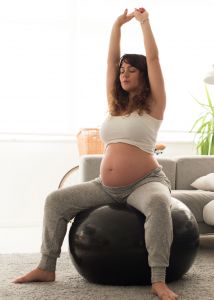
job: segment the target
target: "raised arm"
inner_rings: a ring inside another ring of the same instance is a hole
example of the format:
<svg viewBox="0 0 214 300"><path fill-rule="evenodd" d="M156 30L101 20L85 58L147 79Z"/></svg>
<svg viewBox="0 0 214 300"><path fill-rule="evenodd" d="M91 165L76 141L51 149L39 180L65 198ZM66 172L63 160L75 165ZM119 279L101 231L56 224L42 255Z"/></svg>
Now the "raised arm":
<svg viewBox="0 0 214 300"><path fill-rule="evenodd" d="M121 56L120 49L121 30L121 26L125 23L131 20L134 16L134 12L128 14L128 10L126 9L123 14L118 17L114 23L112 29L110 37L109 47L107 61L107 75L106 80L107 96L108 102L110 98L111 97L117 70L118 65L120 60L120 54Z"/></svg>
<svg viewBox="0 0 214 300"><path fill-rule="evenodd" d="M151 101L152 99L151 108L151 115L162 120L166 104L166 97L165 90L164 81L159 60L158 50L152 30L150 25L148 12L143 9L135 9L134 13L135 17L140 23L143 34L144 40L144 45L146 54L148 70L148 74L150 83L151 91Z"/></svg>

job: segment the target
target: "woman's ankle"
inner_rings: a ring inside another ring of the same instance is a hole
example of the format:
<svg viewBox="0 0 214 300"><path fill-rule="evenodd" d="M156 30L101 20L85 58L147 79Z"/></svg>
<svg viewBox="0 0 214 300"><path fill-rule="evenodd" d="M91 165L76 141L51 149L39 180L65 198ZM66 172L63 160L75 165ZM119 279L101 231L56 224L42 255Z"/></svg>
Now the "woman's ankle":
<svg viewBox="0 0 214 300"><path fill-rule="evenodd" d="M38 266L38 269L44 270L50 272L55 272L56 268L56 260L58 259L49 256L43 255L42 256L40 262Z"/></svg>
<svg viewBox="0 0 214 300"><path fill-rule="evenodd" d="M152 283L161 282L165 282L166 272L166 267L152 267L151 270L151 279Z"/></svg>

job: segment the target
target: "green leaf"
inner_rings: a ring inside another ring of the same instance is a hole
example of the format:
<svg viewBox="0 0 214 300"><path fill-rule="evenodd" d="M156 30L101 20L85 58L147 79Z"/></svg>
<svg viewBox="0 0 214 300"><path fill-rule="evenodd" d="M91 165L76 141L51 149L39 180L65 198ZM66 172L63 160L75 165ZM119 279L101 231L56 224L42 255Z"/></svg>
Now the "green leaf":
<svg viewBox="0 0 214 300"><path fill-rule="evenodd" d="M205 107L206 109L209 105L206 104L201 102L193 96L192 97L199 105Z"/></svg>
<svg viewBox="0 0 214 300"><path fill-rule="evenodd" d="M194 99L204 110L200 115L199 117L194 123L190 131L191 132L195 132L194 142L196 143L196 147L198 154L205 155L207 155L214 154L214 106L211 99L207 86L205 84L205 89L207 101L208 105L202 103L195 98L193 97Z"/></svg>
<svg viewBox="0 0 214 300"><path fill-rule="evenodd" d="M208 102L208 104L212 112L213 115L214 113L214 107L212 103L211 98L208 91L207 87L205 84L205 89Z"/></svg>
<svg viewBox="0 0 214 300"><path fill-rule="evenodd" d="M209 154L212 155L214 155L214 132L212 135L211 141L210 150Z"/></svg>
<svg viewBox="0 0 214 300"><path fill-rule="evenodd" d="M191 129L190 132L193 132L193 129L198 126L196 125L201 122L203 124L204 121L209 113L206 113L206 114L202 116L198 119L196 120Z"/></svg>

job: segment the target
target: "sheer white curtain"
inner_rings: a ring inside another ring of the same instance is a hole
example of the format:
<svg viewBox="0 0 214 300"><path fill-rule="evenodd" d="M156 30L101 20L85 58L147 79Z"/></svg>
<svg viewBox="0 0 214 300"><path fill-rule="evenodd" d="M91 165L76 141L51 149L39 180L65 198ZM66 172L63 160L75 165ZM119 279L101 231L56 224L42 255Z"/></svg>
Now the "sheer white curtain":
<svg viewBox="0 0 214 300"><path fill-rule="evenodd" d="M214 24L213 14L214 8L214 1L204 0L185 1L179 0L169 1L144 0L146 1L119 0L8 0L0 2L0 16L1 20L0 33L1 46L0 53L0 133L17 133L63 135L75 134L80 127L99 126L107 110L105 88L105 76L107 51L110 32L113 21L126 7L130 10L143 5L150 13L150 18L154 34L157 41L165 80L168 103L164 121L162 127L162 131L183 132L188 132L199 113L200 109L194 101L191 95L201 100L205 99L203 76L213 65L214 41L212 31ZM144 53L142 36L139 25L134 20L122 28L122 53Z"/></svg>

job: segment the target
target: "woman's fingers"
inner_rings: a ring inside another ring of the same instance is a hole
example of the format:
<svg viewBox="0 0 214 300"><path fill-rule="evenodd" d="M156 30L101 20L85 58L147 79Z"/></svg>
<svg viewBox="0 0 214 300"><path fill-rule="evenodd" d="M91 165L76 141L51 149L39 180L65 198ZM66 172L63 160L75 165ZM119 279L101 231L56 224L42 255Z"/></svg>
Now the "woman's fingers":
<svg viewBox="0 0 214 300"><path fill-rule="evenodd" d="M146 10L142 7L143 8L139 8L139 11L142 13Z"/></svg>

